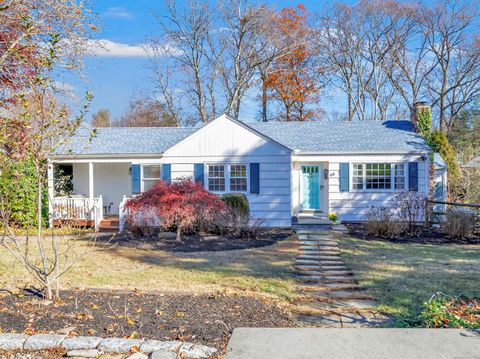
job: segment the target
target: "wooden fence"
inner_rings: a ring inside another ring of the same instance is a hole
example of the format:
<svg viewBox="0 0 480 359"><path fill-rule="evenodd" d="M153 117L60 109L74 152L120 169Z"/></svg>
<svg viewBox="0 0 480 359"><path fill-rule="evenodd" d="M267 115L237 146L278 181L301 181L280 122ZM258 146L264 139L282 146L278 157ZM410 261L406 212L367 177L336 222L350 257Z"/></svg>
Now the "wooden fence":
<svg viewBox="0 0 480 359"><path fill-rule="evenodd" d="M475 230L480 232L480 204L471 204L455 202L437 201L433 201L427 200L427 205L428 213L426 217L428 223L426 224L430 226L435 225L441 225L441 224L445 217L446 211L451 208L462 208L471 209L475 214Z"/></svg>

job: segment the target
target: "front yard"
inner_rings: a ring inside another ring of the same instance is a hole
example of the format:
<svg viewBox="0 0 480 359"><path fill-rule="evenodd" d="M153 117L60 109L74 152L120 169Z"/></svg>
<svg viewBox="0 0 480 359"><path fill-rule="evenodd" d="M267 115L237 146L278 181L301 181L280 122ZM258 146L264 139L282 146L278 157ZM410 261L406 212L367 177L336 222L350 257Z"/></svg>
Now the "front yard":
<svg viewBox="0 0 480 359"><path fill-rule="evenodd" d="M23 289L33 284L23 267L14 261L4 248L0 248L0 287L12 291L14 296L0 290L0 331L53 332L66 327L78 334L90 335L171 339L182 339L223 348L233 328L240 326L264 327L297 326L293 314L298 285L295 281L294 262L299 249L294 236L274 244L256 248L198 252L195 243L186 239L176 250L171 242L160 242L156 237L147 242L141 239L129 242L115 241L105 244L101 241L62 279L62 300L54 303L43 303ZM439 291L454 296L462 295L480 297L480 245L405 243L401 241L389 241L358 239L343 233L339 242L342 256L359 281L379 303L376 309L412 323L422 310L422 304ZM78 244L80 251L89 245L86 240L80 240ZM231 248L242 243L228 243ZM399 320L395 325L404 325L405 321ZM228 245L224 242L215 245Z"/></svg>
<svg viewBox="0 0 480 359"><path fill-rule="evenodd" d="M236 326L295 326L291 315L285 308L290 304L289 299L295 296L295 288L293 264L298 246L293 237L268 246L239 250L200 252L167 252L150 243L130 245L96 243L97 247L84 257L62 280L62 300L46 306L21 289L34 284L24 269L0 246L0 287L12 290L16 295L8 295L0 290L0 331L53 331L72 326L77 334L121 337L133 335L144 338L179 339L211 345L220 348L224 347L231 332ZM79 251L88 245L86 241L78 241Z"/></svg>
<svg viewBox="0 0 480 359"><path fill-rule="evenodd" d="M430 299L434 293L441 292L451 296L465 295L480 298L480 245L441 244L437 245L425 244L384 241L355 239L348 236L341 236L342 255L348 266L352 268L361 285L367 287L369 293L379 301L379 309L393 315L398 318L415 318L422 309L422 304Z"/></svg>
<svg viewBox="0 0 480 359"><path fill-rule="evenodd" d="M289 239L270 246L241 250L186 253L182 252L173 253L161 250L151 250L150 246L145 249L113 244L104 245L99 242L62 280L62 288L79 288L86 287L104 289L113 289L192 293L200 293L225 292L258 295L275 299L284 302L294 294L293 264L297 248L294 239ZM5 249L0 247L0 288L23 288L32 284L24 268L16 262ZM86 241L78 241L78 251L89 245Z"/></svg>

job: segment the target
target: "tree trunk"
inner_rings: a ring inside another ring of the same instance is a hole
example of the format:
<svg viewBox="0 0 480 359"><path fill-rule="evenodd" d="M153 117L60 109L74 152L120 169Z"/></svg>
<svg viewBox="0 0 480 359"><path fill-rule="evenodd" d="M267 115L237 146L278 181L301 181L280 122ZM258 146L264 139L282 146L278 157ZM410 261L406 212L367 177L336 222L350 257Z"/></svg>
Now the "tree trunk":
<svg viewBox="0 0 480 359"><path fill-rule="evenodd" d="M267 100L268 102L267 95L267 88L266 84L265 79L262 78L262 121L264 122L268 122L267 111Z"/></svg>
<svg viewBox="0 0 480 359"><path fill-rule="evenodd" d="M176 235L176 240L177 242L181 242L181 227L179 226L177 226Z"/></svg>

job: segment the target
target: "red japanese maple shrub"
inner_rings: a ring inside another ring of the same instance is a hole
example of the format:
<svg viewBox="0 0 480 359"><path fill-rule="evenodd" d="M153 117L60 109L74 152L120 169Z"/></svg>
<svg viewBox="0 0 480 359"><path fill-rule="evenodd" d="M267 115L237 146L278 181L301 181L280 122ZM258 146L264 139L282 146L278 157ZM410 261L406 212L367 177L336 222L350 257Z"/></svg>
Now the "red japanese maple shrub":
<svg viewBox="0 0 480 359"><path fill-rule="evenodd" d="M127 217L127 223L133 225L135 221L146 216L156 216L159 220L159 225L163 228L170 228L175 225L177 231L177 241L181 241L181 233L186 230L192 229L202 223L213 222L216 217L224 212L225 208L224 202L217 196L207 191L202 185L194 183L190 180L184 180L172 183L161 182L157 184L149 190L133 198L126 202L125 207L129 214Z"/></svg>

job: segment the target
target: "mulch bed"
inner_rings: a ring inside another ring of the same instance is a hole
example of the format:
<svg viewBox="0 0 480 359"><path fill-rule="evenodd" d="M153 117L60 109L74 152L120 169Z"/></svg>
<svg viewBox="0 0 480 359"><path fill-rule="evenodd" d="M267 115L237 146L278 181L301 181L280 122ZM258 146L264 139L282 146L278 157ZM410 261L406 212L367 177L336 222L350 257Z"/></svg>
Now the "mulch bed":
<svg viewBox="0 0 480 359"><path fill-rule="evenodd" d="M292 327L294 323L289 314L269 301L257 299L249 296L225 295L154 294L150 293L83 290L61 292L61 301L49 304L29 294L3 294L0 298L0 332L24 332L28 334L47 332L54 332L71 326L72 334L108 337L125 337L167 340L181 340L208 345L224 350L232 330L237 327Z"/></svg>
<svg viewBox="0 0 480 359"><path fill-rule="evenodd" d="M480 244L480 237L478 234L471 237L470 238L460 239L450 237L443 233L438 229L427 229L421 228L418 236L404 236L392 238L377 237L366 234L365 225L356 223L346 224L349 231L350 236L364 240L376 240L400 243L408 243L431 244Z"/></svg>
<svg viewBox="0 0 480 359"><path fill-rule="evenodd" d="M295 232L285 229L259 229L258 234L258 239L249 239L241 238L229 235L189 234L183 234L181 242L175 241L175 233L167 232L160 232L159 234L147 236L139 236L132 234L119 234L110 239L110 237L103 237L111 244L147 250L160 250L170 252L184 252L223 251L263 247L274 244L291 236Z"/></svg>

